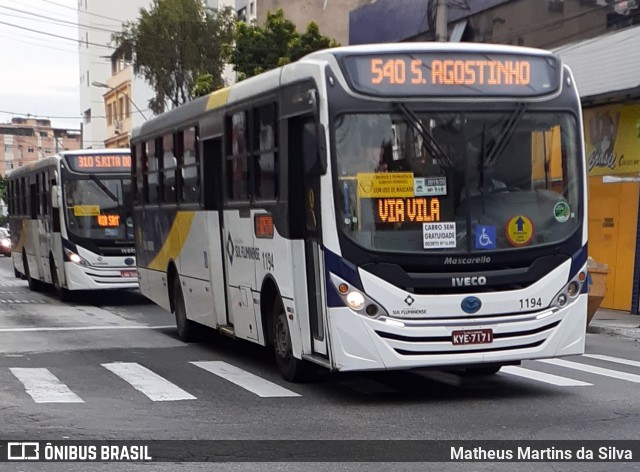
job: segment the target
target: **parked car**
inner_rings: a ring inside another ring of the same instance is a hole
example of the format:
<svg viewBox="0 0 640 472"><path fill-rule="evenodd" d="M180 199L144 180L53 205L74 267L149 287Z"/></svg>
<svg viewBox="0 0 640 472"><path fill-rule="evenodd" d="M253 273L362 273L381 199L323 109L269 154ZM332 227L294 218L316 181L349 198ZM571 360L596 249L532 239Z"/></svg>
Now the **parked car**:
<svg viewBox="0 0 640 472"><path fill-rule="evenodd" d="M11 254L11 245L10 234L8 230L4 228L0 228L0 253L8 258Z"/></svg>

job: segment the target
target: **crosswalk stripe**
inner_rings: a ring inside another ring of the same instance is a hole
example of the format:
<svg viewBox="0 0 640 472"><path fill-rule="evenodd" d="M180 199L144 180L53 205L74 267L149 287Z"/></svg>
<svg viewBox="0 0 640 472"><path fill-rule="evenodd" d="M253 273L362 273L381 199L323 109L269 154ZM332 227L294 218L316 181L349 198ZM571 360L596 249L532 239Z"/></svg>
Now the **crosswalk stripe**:
<svg viewBox="0 0 640 472"><path fill-rule="evenodd" d="M537 361L553 365L555 365L572 369L609 377L636 383L640 383L640 375L632 374L594 366L558 359L542 359Z"/></svg>
<svg viewBox="0 0 640 472"><path fill-rule="evenodd" d="M130 384L136 389L154 401L171 401L197 399L195 397L142 365L134 363L115 362L117 363L100 364Z"/></svg>
<svg viewBox="0 0 640 472"><path fill-rule="evenodd" d="M500 371L508 374L526 378L551 384L558 386L590 386L593 384L569 378L546 373L536 371L515 366L503 366Z"/></svg>
<svg viewBox="0 0 640 472"><path fill-rule="evenodd" d="M227 380L261 397L298 397L300 395L276 384L222 361L195 361L190 363Z"/></svg>
<svg viewBox="0 0 640 472"><path fill-rule="evenodd" d="M85 403L82 399L74 393L71 390L46 368L10 368L11 373L25 386L26 391L33 399L37 403Z"/></svg>
<svg viewBox="0 0 640 472"><path fill-rule="evenodd" d="M640 362L626 359L609 356L605 355L593 354L585 354L582 356L601 360L628 365L638 367L640 367Z"/></svg>

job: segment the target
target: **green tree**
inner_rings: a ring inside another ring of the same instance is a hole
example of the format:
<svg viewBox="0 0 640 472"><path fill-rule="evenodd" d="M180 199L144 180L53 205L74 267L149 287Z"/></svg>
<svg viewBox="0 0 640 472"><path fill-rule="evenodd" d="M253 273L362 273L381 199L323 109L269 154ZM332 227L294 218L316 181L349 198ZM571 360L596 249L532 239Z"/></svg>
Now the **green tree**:
<svg viewBox="0 0 640 472"><path fill-rule="evenodd" d="M279 9L274 12L268 12L264 26L242 22L236 23L235 38L235 47L230 56L231 61L238 75L238 81L297 60L307 54L317 50L340 45L336 41L320 34L318 25L313 22L309 24L305 33L301 35L297 32L294 24L285 18L283 10Z"/></svg>
<svg viewBox="0 0 640 472"><path fill-rule="evenodd" d="M203 0L153 0L150 10L141 7L139 20L125 23L122 31L113 35L112 39L116 45L131 53L135 73L143 77L155 91L155 95L149 102L149 107L156 115L191 100L195 93L202 90L196 87L198 78L210 76L211 91L225 86L222 76L224 66L228 59L232 44L235 15L232 8L216 10L208 9Z"/></svg>

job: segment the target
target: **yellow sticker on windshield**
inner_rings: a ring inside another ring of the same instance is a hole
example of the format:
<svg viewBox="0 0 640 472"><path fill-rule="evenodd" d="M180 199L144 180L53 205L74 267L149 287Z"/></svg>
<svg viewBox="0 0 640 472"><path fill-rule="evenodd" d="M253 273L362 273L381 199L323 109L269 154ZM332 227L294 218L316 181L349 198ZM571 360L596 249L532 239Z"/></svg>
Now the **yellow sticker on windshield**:
<svg viewBox="0 0 640 472"><path fill-rule="evenodd" d="M358 183L357 190L357 196L360 198L386 198L393 197L397 198L410 197L414 197L414 177L413 173L407 172L401 173L357 173L357 179Z"/></svg>
<svg viewBox="0 0 640 472"><path fill-rule="evenodd" d="M519 215L510 219L507 225L506 234L508 241L514 246L523 246L530 243L534 233L534 227L532 221L527 216Z"/></svg>
<svg viewBox="0 0 640 472"><path fill-rule="evenodd" d="M74 205L73 208L74 216L98 216L100 213L100 206L96 205Z"/></svg>

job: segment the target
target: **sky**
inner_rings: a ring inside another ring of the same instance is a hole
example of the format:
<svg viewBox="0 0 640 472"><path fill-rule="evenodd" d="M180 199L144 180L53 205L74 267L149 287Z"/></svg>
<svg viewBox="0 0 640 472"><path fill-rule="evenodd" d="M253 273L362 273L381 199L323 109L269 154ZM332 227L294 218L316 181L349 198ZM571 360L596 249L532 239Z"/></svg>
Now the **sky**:
<svg viewBox="0 0 640 472"><path fill-rule="evenodd" d="M0 63L2 67L0 74L0 123L7 123L15 116L25 117L29 115L41 118L50 118L54 127L80 129L81 119L79 100L79 72L77 14L77 0L0 0Z"/></svg>

